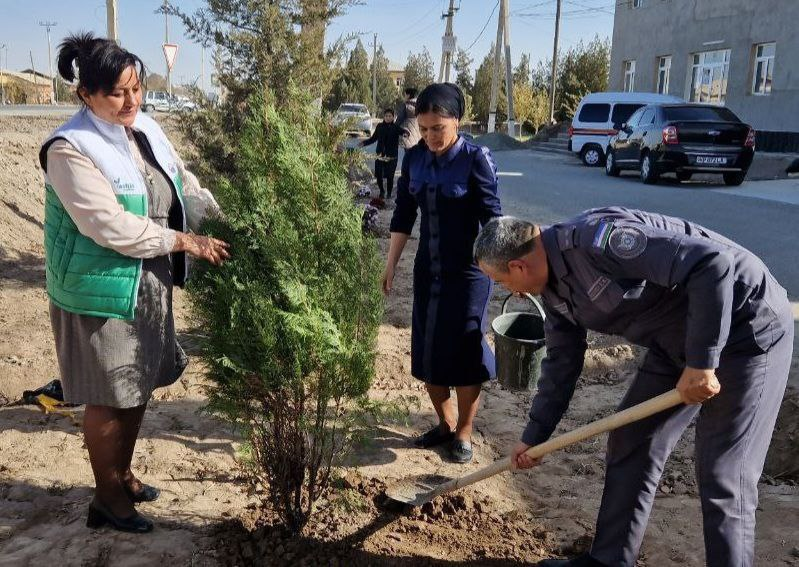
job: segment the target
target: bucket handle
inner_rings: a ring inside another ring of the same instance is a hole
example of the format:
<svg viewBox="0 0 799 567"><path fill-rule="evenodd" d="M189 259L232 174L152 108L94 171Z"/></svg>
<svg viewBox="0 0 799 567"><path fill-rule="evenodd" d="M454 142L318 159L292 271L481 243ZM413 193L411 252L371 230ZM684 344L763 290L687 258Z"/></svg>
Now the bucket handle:
<svg viewBox="0 0 799 567"><path fill-rule="evenodd" d="M545 311L540 303L532 294L528 293L522 293L521 296L525 297L534 304L542 320L546 320ZM505 314L508 302L515 294L511 293L504 300L502 305L501 314Z"/></svg>

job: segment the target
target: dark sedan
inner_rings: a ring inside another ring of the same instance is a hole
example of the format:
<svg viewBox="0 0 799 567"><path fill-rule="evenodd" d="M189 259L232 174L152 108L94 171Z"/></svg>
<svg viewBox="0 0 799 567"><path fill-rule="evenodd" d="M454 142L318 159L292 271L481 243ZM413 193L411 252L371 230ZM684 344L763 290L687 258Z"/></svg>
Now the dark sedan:
<svg viewBox="0 0 799 567"><path fill-rule="evenodd" d="M637 110L610 141L605 166L607 175L618 176L621 170L638 170L644 183L655 184L662 173L675 173L679 181L688 181L694 173L715 173L723 175L725 184L735 186L743 182L754 157L755 145L755 131L725 107L691 104L654 104Z"/></svg>

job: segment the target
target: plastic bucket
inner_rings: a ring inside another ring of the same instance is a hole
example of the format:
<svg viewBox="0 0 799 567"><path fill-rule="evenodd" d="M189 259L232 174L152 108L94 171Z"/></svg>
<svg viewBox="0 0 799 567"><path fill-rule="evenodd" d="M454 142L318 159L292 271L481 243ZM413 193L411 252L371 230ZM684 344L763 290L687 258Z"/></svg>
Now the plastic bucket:
<svg viewBox="0 0 799 567"><path fill-rule="evenodd" d="M500 383L506 388L517 391L529 391L536 388L541 373L541 362L545 354L545 340L544 327L545 313L539 302L530 294L523 295L535 305L538 313L526 312L506 312L508 302L514 295L509 295L503 302L501 315L495 318L491 325L495 338L495 352L497 376Z"/></svg>

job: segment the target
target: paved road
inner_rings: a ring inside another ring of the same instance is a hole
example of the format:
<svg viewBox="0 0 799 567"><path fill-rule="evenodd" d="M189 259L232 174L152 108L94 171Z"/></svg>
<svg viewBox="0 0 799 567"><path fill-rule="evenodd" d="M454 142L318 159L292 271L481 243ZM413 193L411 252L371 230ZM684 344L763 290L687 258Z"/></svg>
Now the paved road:
<svg viewBox="0 0 799 567"><path fill-rule="evenodd" d="M799 180L748 182L738 188L727 188L719 181L702 181L680 184L674 179L665 178L656 186L643 185L633 172L623 173L621 178L607 178L603 170L584 167L575 159L564 156L522 150L493 153L500 172L500 186L503 208L506 213L527 218L540 223L550 223L593 207L617 205L654 211L691 219L740 243L760 256L789 293L792 300L799 300L799 259L796 246L797 222L799 218Z"/></svg>
<svg viewBox="0 0 799 567"><path fill-rule="evenodd" d="M78 110L78 106L72 105L0 105L0 116L71 116Z"/></svg>

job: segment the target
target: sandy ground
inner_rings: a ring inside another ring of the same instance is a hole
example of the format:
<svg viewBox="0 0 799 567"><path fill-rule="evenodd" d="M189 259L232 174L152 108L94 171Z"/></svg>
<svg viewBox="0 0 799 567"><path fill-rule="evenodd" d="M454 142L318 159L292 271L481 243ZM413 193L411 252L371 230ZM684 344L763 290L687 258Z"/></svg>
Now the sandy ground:
<svg viewBox="0 0 799 567"><path fill-rule="evenodd" d="M133 466L142 479L163 488L161 500L141 506L142 512L155 520L158 528L146 537L86 529L84 523L93 483L80 428L80 408L72 416L45 415L33 407L10 405L27 389L38 387L58 375L47 312L42 259L42 186L37 160L38 144L58 120L30 118L0 118L0 407L0 462L0 565L21 566L53 562L69 566L228 565L526 565L546 556L580 552L589 544L602 490L604 437L584 442L551 457L535 472L495 477L410 514L387 505L383 493L386 484L411 474L457 475L504 456L524 424L530 397L488 384L476 424L474 464L465 467L447 463L440 452L412 449L410 438L435 420L420 384L410 377L411 266L416 240L409 242L380 332L376 377L371 393L375 398L419 400L407 422L382 426L339 472L341 490L320 502L319 512L300 538L289 538L266 520L260 508L261 491L247 482L236 465L237 436L223 424L203 412L203 368L194 360L180 382L157 393L147 412ZM768 472L761 487L757 544L758 565L799 565L799 498L797 458L797 395L791 392L785 402ZM703 564L701 519L693 470L693 432L689 429L666 468L643 547L641 566ZM639 353L627 345L592 337L585 372L560 432L612 413L634 371ZM176 313L182 341L191 353L192 340L184 293L176 293ZM491 314L498 311L499 290ZM390 213L380 214L384 224Z"/></svg>

